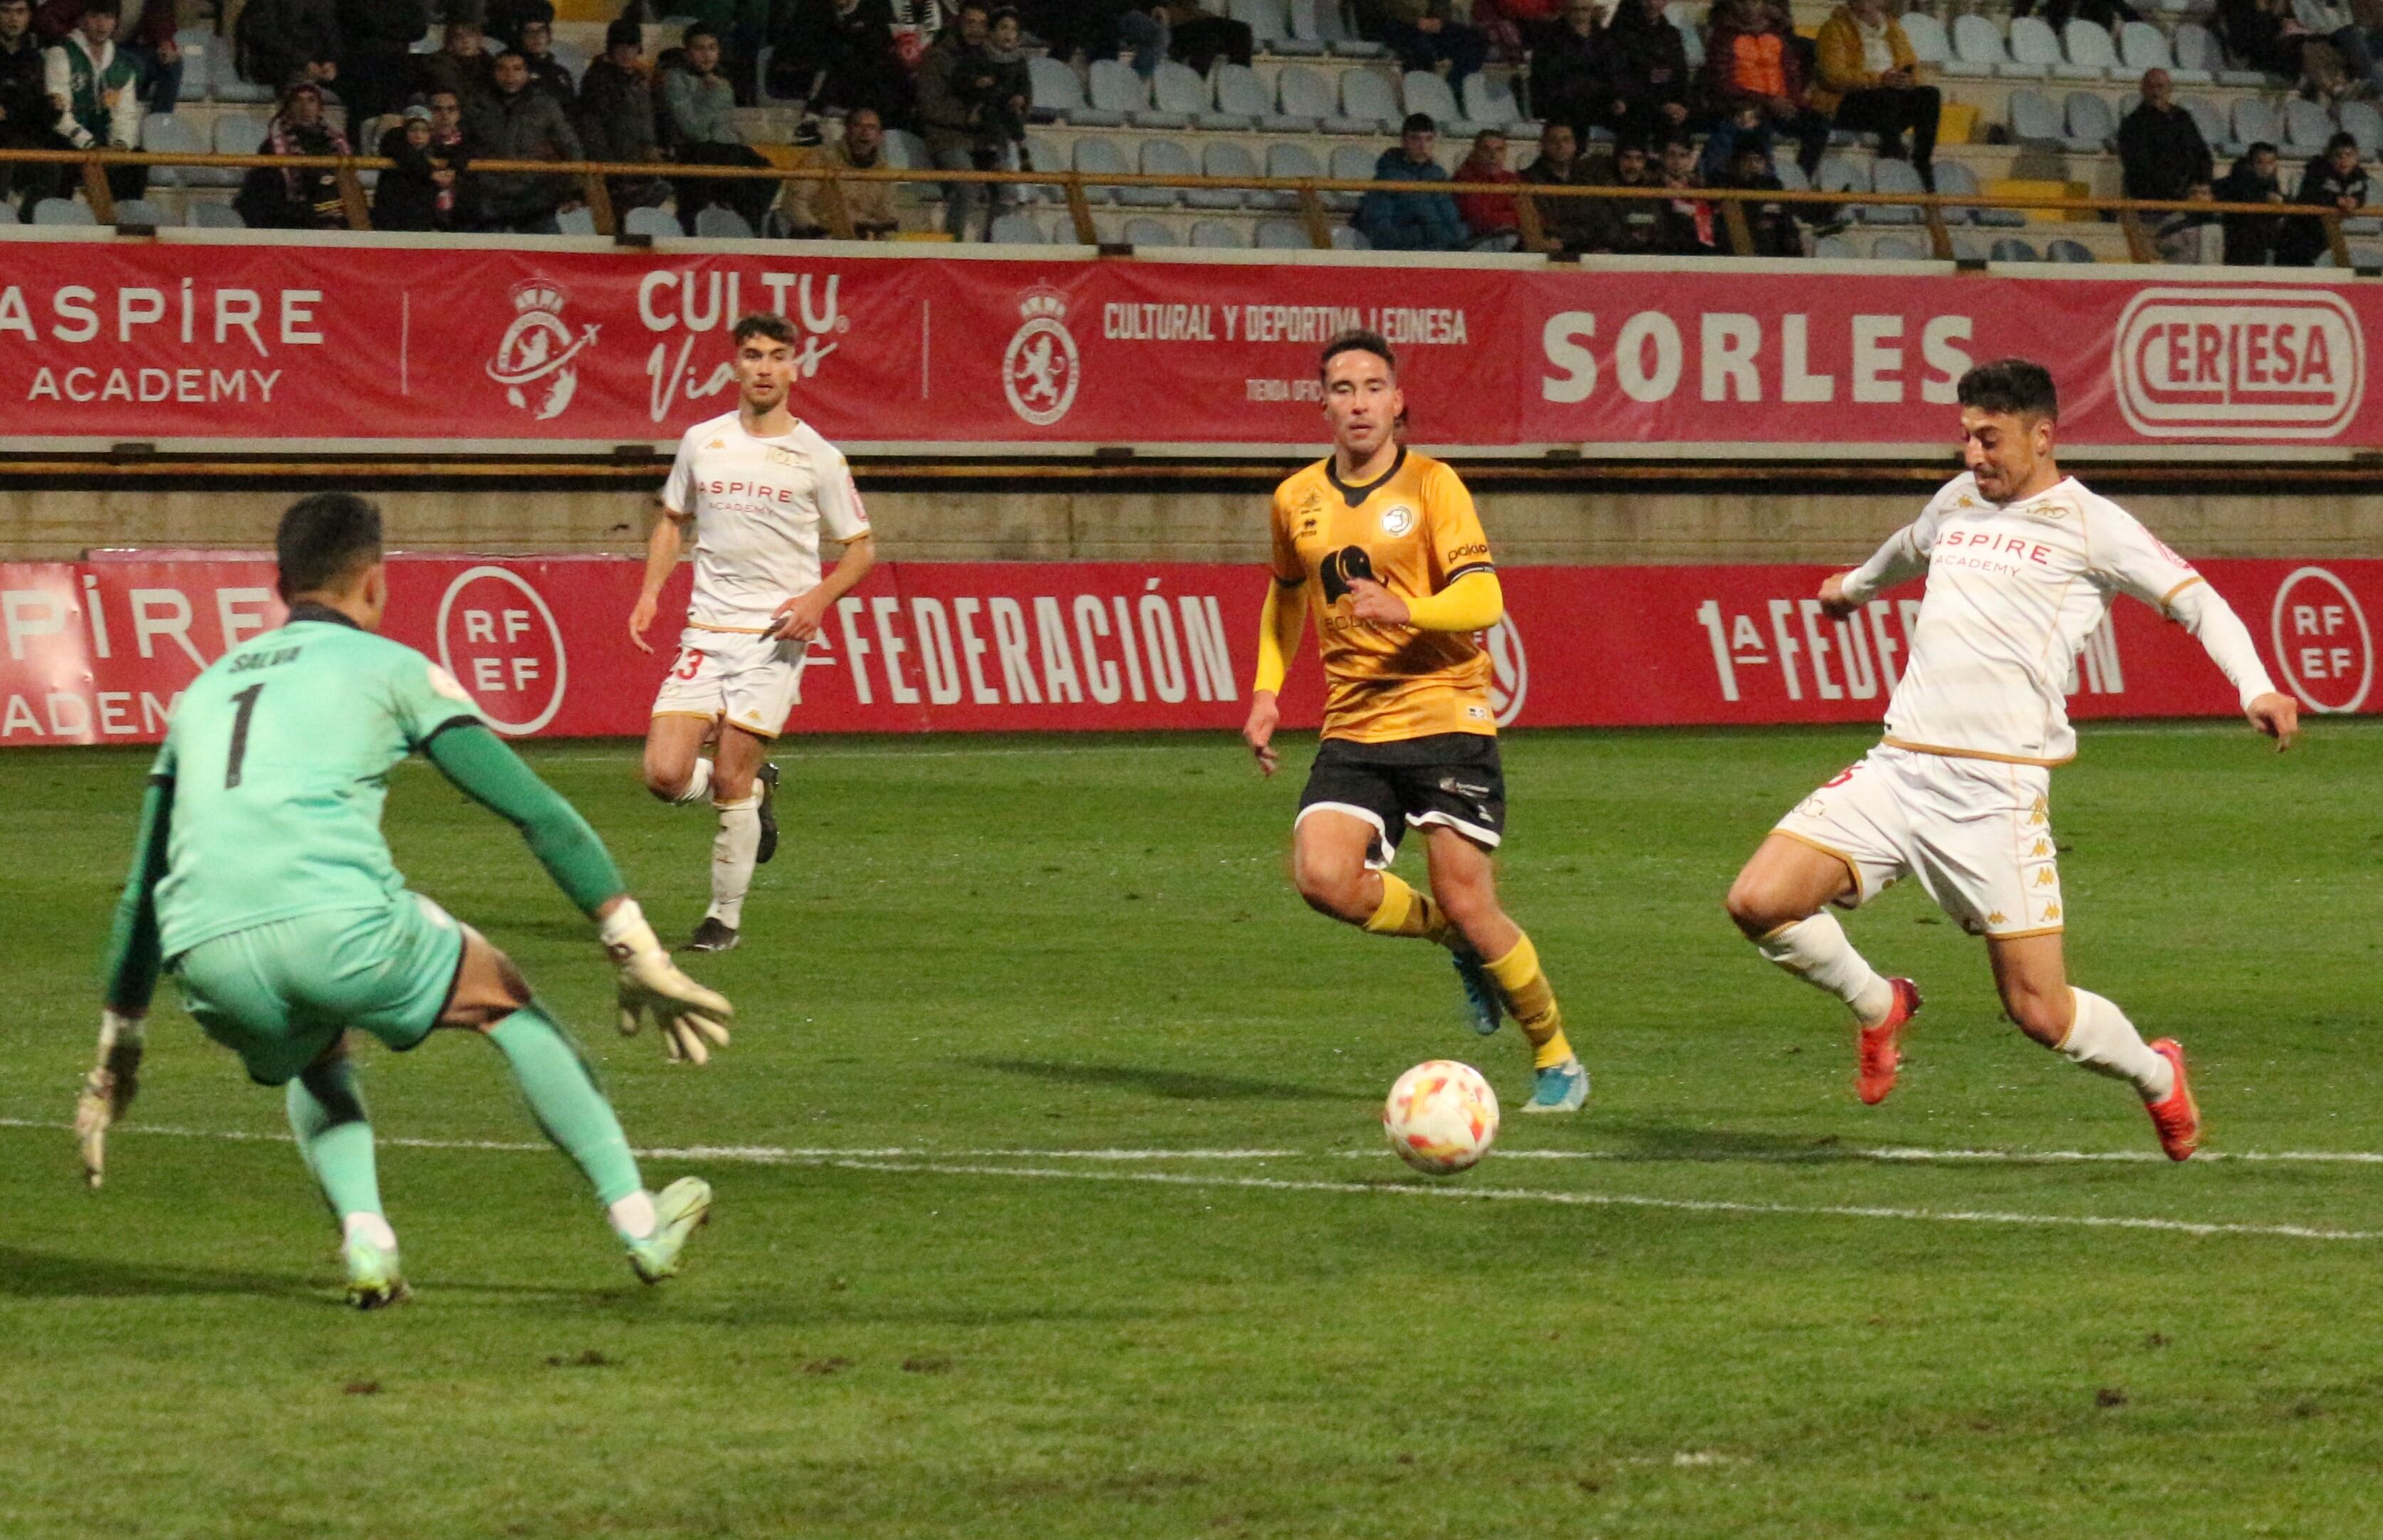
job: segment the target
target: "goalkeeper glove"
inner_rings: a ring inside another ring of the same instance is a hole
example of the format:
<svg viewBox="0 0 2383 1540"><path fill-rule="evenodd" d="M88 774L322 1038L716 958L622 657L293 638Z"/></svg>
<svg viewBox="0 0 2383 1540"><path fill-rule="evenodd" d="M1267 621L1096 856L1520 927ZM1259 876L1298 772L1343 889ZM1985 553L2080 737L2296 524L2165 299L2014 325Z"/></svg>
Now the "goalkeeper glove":
<svg viewBox="0 0 2383 1540"><path fill-rule="evenodd" d="M712 1047L725 1046L731 1039L724 1022L734 1015L728 1000L691 980L670 960L634 899L624 899L599 923L600 939L618 967L619 1029L624 1035L636 1035L649 1013L661 1029L669 1061L705 1065Z"/></svg>
<svg viewBox="0 0 2383 1540"><path fill-rule="evenodd" d="M87 1186L95 1189L104 1183L105 1137L109 1127L127 1114L136 1093L143 1044L143 1020L104 1007L96 1063L87 1076L77 1102L75 1124Z"/></svg>

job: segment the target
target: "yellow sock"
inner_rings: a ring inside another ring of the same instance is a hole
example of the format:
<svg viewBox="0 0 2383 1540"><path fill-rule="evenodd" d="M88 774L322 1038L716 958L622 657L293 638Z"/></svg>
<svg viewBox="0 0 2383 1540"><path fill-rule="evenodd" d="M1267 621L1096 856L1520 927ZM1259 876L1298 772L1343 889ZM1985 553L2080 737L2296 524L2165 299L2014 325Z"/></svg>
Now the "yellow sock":
<svg viewBox="0 0 2383 1540"><path fill-rule="evenodd" d="M1534 1068L1549 1068L1574 1055L1563 1031L1560 1008L1540 967L1535 946L1525 934L1507 954L1484 965L1504 997L1507 1007L1534 1048Z"/></svg>
<svg viewBox="0 0 2383 1540"><path fill-rule="evenodd" d="M1384 888L1382 900L1373 916L1364 922L1363 929L1371 933L1425 939L1446 946L1452 937L1444 911L1428 895L1419 892L1394 874L1385 871L1380 874Z"/></svg>

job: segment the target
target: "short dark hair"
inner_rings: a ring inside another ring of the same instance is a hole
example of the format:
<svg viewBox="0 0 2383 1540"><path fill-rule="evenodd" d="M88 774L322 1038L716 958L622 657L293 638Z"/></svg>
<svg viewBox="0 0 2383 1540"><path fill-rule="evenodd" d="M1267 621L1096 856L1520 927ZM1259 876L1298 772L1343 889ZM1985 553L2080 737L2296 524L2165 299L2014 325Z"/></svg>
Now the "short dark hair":
<svg viewBox="0 0 2383 1540"><path fill-rule="evenodd" d="M711 38L716 43L719 40L719 34L715 29L708 24L699 21L687 26L681 36L681 47L691 48L699 38Z"/></svg>
<svg viewBox="0 0 2383 1540"><path fill-rule="evenodd" d="M956 18L972 10L986 15L989 20L993 7L988 0L963 0L955 12Z"/></svg>
<svg viewBox="0 0 2383 1540"><path fill-rule="evenodd" d="M491 66L510 57L520 61L526 67L527 55L519 46L508 46L500 50L491 59Z"/></svg>
<svg viewBox="0 0 2383 1540"><path fill-rule="evenodd" d="M2338 131L2329 138L2327 143L2326 152L2327 156L2343 148L2359 149L2359 145L2355 136L2346 131Z"/></svg>
<svg viewBox="0 0 2383 1540"><path fill-rule="evenodd" d="M2271 155L2277 155L2279 152L2275 144L2268 142L2253 142L2244 151L2244 159L2254 158L2263 153Z"/></svg>
<svg viewBox="0 0 2383 1540"><path fill-rule="evenodd" d="M740 318L733 328L733 339L739 346L755 337L763 337L791 348L796 346L798 339L795 328L783 315L768 312L751 312Z"/></svg>
<svg viewBox="0 0 2383 1540"><path fill-rule="evenodd" d="M1416 132L1438 133L1438 126L1434 118L1426 113L1415 112L1408 115L1401 123L1401 136Z"/></svg>
<svg viewBox="0 0 2383 1540"><path fill-rule="evenodd" d="M2058 413L2056 390L2051 373L2040 363L2013 356L1973 366L1962 376L1956 389L1959 405L1994 413L2040 416L2056 420Z"/></svg>
<svg viewBox="0 0 2383 1540"><path fill-rule="evenodd" d="M297 595L329 590L356 571L379 561L384 548L381 513L374 501L349 492L321 492L304 498L286 511L278 527L276 541L279 592L286 600Z"/></svg>
<svg viewBox="0 0 2383 1540"><path fill-rule="evenodd" d="M1334 358L1345 352L1363 351L1377 357L1395 374L1397 362L1390 344L1378 333L1360 328L1339 333L1326 343L1319 359L1319 378L1326 372Z"/></svg>

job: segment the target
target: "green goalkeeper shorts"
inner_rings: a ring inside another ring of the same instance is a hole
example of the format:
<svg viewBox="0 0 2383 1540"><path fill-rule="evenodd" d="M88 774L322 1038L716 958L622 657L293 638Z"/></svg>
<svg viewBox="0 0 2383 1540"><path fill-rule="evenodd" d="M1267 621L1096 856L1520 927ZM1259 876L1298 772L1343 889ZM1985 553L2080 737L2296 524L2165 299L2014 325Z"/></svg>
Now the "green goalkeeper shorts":
<svg viewBox="0 0 2383 1540"><path fill-rule="evenodd" d="M463 930L456 921L429 899L405 893L386 908L311 914L259 925L202 942L174 961L188 1011L209 1037L238 1053L252 1079L267 1086L285 1084L316 1060L346 1029L367 1031L398 1053L414 1048L433 1029L452 988L463 957Z"/></svg>

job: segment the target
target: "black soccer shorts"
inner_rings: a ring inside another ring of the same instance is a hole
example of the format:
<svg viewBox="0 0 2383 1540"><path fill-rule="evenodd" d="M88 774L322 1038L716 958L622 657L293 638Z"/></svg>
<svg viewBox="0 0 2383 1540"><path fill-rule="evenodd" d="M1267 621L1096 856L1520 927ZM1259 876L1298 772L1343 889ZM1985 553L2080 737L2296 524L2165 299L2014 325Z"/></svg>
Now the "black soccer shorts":
<svg viewBox="0 0 2383 1540"><path fill-rule="evenodd" d="M1377 868L1388 866L1406 828L1436 824L1450 826L1484 849L1495 849L1502 840L1507 801L1498 740L1488 734L1454 733L1380 743L1329 739L1323 741L1300 800L1299 817L1326 808L1361 818L1376 830L1367 863Z"/></svg>

